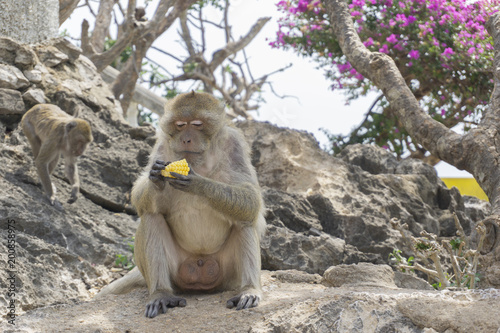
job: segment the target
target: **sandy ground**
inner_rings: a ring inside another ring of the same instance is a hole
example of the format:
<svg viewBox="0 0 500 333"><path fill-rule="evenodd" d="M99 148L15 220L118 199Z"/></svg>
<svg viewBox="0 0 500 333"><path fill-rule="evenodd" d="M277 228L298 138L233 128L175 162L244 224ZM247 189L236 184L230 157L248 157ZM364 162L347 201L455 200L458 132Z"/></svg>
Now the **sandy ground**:
<svg viewBox="0 0 500 333"><path fill-rule="evenodd" d="M271 276L271 272L263 272L263 281L264 299L257 308L238 311L225 308L226 301L233 296L234 292L226 292L215 294L182 295L187 299L187 306L183 308L172 308L166 313L151 319L144 317L144 308L147 297L147 290L137 290L125 295L111 295L97 301L91 301L68 305L54 305L30 311L16 318L16 328L4 322L0 326L4 332L144 332L248 332L255 324L266 320L266 314L273 313L277 310L291 307L295 304L306 301L314 302L323 297L329 297L325 293L326 287L318 284L304 283L300 284L281 282Z"/></svg>
<svg viewBox="0 0 500 333"><path fill-rule="evenodd" d="M358 284L336 288L322 285L320 276L292 271L271 272L262 271L264 298L258 307L239 311L225 308L226 301L233 296L234 292L182 295L188 301L185 308L172 308L166 313L151 319L144 317L147 290L136 290L126 295L110 295L98 300L74 302L70 304L48 306L27 312L17 317L15 327L7 323L3 317L0 326L0 332L11 333L87 332L91 333L118 332L183 332L244 332L259 333L270 332L277 333L300 332L424 332L428 333L445 332L469 333L474 332L498 333L500 325L500 290L427 291Z"/></svg>

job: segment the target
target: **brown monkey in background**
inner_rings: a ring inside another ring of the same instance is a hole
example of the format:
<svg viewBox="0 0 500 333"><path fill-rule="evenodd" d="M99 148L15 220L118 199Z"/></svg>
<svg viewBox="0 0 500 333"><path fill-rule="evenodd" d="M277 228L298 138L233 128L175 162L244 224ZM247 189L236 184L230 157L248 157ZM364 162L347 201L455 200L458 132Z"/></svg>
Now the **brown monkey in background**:
<svg viewBox="0 0 500 333"><path fill-rule="evenodd" d="M132 192L132 202L140 215L141 221L135 236L135 260L138 267L121 279L104 288L101 294L126 292L145 281L151 295L144 315L153 318L159 313L165 313L168 307L185 306L187 300L174 296L173 291L214 291L238 289L240 293L227 301L227 306L238 310L257 306L261 298L260 273L261 264L260 251L260 240L265 228L261 195L255 171L250 160L250 150L242 134L225 119L224 104L209 94L192 92L180 95L167 103L158 133L158 138L145 171L135 183ZM162 161L176 161L184 158L188 161L191 171L187 176L171 173L177 178L165 178L159 173L168 163Z"/></svg>
<svg viewBox="0 0 500 333"><path fill-rule="evenodd" d="M36 168L44 190L52 206L56 203L56 189L50 180L50 176L57 165L61 154L64 156L65 164L65 173L72 187L71 194L68 204L76 201L80 185L77 166L77 157L82 155L89 144L93 139L90 126L88 122L84 120L75 118L69 115L58 107L50 104L39 104L27 111L24 115L21 121L21 126L23 131L31 145L34 155Z"/></svg>

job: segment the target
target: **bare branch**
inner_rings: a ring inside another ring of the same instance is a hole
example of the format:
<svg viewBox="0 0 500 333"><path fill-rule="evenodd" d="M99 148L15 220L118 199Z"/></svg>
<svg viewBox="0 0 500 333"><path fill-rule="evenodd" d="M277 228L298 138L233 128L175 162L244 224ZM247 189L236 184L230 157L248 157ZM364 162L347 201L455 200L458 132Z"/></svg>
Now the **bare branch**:
<svg viewBox="0 0 500 333"><path fill-rule="evenodd" d="M160 68L164 71L170 76L172 76L172 73L166 68L161 64L154 60L148 57L145 57L145 59L149 62L153 63L154 64ZM146 82L148 81L143 81Z"/></svg>
<svg viewBox="0 0 500 333"><path fill-rule="evenodd" d="M172 58L181 63L184 61L179 58L170 53L167 52L157 47L153 46L151 46L151 49L155 50Z"/></svg>
<svg viewBox="0 0 500 333"><path fill-rule="evenodd" d="M91 38L90 37L90 42L96 52L102 52L104 49L105 39L108 33L110 22L111 24L112 15L111 15L115 0L102 0L100 3L99 8Z"/></svg>
<svg viewBox="0 0 500 333"><path fill-rule="evenodd" d="M230 56L238 52L248 45L255 37L260 31L263 27L270 19L270 16L265 18L260 18L254 25L247 34L247 35L241 38L236 42L231 42L226 45L223 49L218 50L213 54L212 59L210 63L210 68L214 69L221 65L224 60Z"/></svg>
<svg viewBox="0 0 500 333"><path fill-rule="evenodd" d="M206 43L205 32L204 21L202 17L202 11L200 8L199 14L200 30L202 46L202 53L203 55L206 50Z"/></svg>
<svg viewBox="0 0 500 333"><path fill-rule="evenodd" d="M180 34L185 44L189 54L192 58L196 53L193 44L190 31L187 22L187 12L183 11L180 15L179 17L181 28L182 33Z"/></svg>
<svg viewBox="0 0 500 333"><path fill-rule="evenodd" d="M129 0L129 3L127 11L127 18L124 24L123 34L118 39L114 45L108 50L102 53L97 53L87 36L88 36L88 21L86 24L86 31L84 31L84 25L82 22L82 50L84 50L84 54L91 59L97 68L98 71L100 72L115 60L119 55L130 43L141 26L136 24L134 16L136 0Z"/></svg>
<svg viewBox="0 0 500 333"><path fill-rule="evenodd" d="M79 0L59 0L59 26L61 26L70 16L77 7Z"/></svg>
<svg viewBox="0 0 500 333"><path fill-rule="evenodd" d="M230 6L229 0L226 0L225 2L224 15L223 14L224 27L226 43L227 45L231 40L231 26L229 25L228 18L229 4Z"/></svg>

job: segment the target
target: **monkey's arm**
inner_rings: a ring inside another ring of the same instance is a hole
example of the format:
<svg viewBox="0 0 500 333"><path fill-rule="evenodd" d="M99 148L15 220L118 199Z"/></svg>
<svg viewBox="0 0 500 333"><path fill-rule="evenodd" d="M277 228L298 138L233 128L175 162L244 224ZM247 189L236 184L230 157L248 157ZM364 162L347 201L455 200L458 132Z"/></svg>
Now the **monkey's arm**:
<svg viewBox="0 0 500 333"><path fill-rule="evenodd" d="M259 212L261 203L259 194L255 185L248 183L240 183L232 185L213 180L199 175L192 171L186 176L175 173L170 174L177 178L166 178L169 184L176 189L195 194L205 197L215 209L237 220L244 221L255 221Z"/></svg>
<svg viewBox="0 0 500 333"><path fill-rule="evenodd" d="M140 216L141 215L146 212L151 213L156 212L154 206L153 198L157 196L159 192L163 191L165 184L165 179L161 174L161 170L170 162L164 162L160 160L156 160L152 165L149 171L143 172L134 184L131 195L131 202L136 208Z"/></svg>

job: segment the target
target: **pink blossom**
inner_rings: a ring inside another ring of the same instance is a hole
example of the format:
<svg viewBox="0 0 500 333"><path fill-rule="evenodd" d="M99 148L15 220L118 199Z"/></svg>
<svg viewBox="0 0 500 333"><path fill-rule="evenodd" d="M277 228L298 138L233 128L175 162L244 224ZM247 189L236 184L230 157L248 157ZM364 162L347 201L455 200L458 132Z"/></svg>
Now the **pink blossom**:
<svg viewBox="0 0 500 333"><path fill-rule="evenodd" d="M385 54L389 53L388 46L389 45L385 44L382 46L383 47L379 49L379 52L383 53L387 53Z"/></svg>
<svg viewBox="0 0 500 333"><path fill-rule="evenodd" d="M387 41L393 44L397 43L398 40L395 34L391 34L390 36L386 38L386 42Z"/></svg>
<svg viewBox="0 0 500 333"><path fill-rule="evenodd" d="M411 50L408 54L408 56L412 59L418 59L420 56L420 54L418 50Z"/></svg>
<svg viewBox="0 0 500 333"><path fill-rule="evenodd" d="M449 59L451 56L451 55L455 54L455 53L452 48L448 47L449 48L446 48L442 54L442 56L443 56Z"/></svg>

